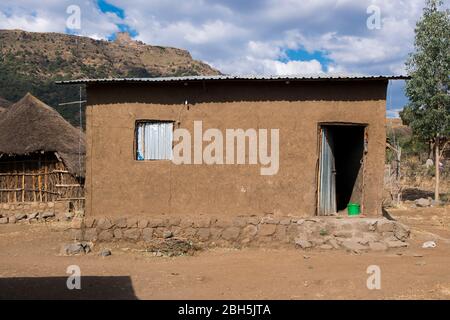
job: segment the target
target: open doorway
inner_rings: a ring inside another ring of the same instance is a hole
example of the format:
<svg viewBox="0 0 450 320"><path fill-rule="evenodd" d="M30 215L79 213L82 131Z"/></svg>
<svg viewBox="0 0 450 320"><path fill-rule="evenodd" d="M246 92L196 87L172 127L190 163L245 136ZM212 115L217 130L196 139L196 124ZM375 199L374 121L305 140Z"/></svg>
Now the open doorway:
<svg viewBox="0 0 450 320"><path fill-rule="evenodd" d="M365 152L365 126L352 124L325 124L320 126L320 150L318 180L318 215L329 215L345 209L349 202L355 202L362 205L363 189L363 160Z"/></svg>

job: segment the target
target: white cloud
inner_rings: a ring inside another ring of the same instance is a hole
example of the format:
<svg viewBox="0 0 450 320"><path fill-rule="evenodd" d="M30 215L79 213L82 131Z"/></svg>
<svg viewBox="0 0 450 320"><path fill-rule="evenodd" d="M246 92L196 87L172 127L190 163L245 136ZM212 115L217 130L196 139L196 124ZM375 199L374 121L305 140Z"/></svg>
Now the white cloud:
<svg viewBox="0 0 450 320"><path fill-rule="evenodd" d="M138 32L138 39L150 44L173 46L189 50L195 59L203 60L218 68L224 73L237 74L289 74L296 73L307 74L325 72L355 74L404 74L404 61L413 47L414 26L421 13L425 0L395 1L389 0L273 0L244 1L238 0L138 0L133 1L117 0L106 1L123 9L125 14L123 21L116 14L100 12L94 0L42 0L38 2L31 0L1 0L0 5L0 28L19 28L31 31L54 31L61 32L65 31L66 7L71 4L78 4L82 9L82 28L80 34L103 39L118 30L117 23L125 23ZM302 61L290 61L286 55L286 49L305 49L312 53L318 51L328 58L326 69L323 60L315 56L306 58ZM365 22L369 16L365 10L372 4L381 8L382 30L369 30Z"/></svg>

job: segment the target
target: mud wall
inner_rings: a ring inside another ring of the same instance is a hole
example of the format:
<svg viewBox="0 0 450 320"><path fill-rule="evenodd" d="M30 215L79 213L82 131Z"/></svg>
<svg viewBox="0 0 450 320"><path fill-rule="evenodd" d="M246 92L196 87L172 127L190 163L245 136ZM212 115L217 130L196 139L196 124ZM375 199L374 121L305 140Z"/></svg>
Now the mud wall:
<svg viewBox="0 0 450 320"><path fill-rule="evenodd" d="M385 107L386 81L327 81L305 82L207 82L167 84L97 84L88 86L87 129L87 151L86 210L87 216L118 216L129 215L150 217L159 215L208 216L232 216L258 214L291 215L310 218L316 213L318 150L318 125L323 122L344 122L366 124L368 135L368 150L365 167L363 207L366 215L379 215L381 207L385 145ZM135 124L137 120L175 120L175 127L185 128L192 132L194 121L203 120L203 131L209 128L228 129L280 129L280 157L278 174L271 176L260 176L260 165L176 165L169 161L136 161L134 152Z"/></svg>

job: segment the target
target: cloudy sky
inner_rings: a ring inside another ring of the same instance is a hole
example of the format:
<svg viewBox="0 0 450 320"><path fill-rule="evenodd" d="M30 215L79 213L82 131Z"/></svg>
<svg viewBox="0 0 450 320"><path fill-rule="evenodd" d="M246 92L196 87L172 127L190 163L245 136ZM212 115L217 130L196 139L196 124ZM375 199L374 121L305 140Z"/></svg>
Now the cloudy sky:
<svg viewBox="0 0 450 320"><path fill-rule="evenodd" d="M115 32L126 30L136 39L149 44L178 47L189 50L194 58L204 61L228 74L267 74L276 75L299 74L350 74L354 75L405 74L404 61L413 48L414 26L422 12L425 0L221 0L41 0L0 0L0 29L21 29L29 31L44 32L50 31L72 33L100 39L113 39ZM404 81L392 81L389 89L388 114L393 116L407 101L403 93ZM80 29L68 29L67 21L71 14L66 13L70 5L78 5L81 14Z"/></svg>

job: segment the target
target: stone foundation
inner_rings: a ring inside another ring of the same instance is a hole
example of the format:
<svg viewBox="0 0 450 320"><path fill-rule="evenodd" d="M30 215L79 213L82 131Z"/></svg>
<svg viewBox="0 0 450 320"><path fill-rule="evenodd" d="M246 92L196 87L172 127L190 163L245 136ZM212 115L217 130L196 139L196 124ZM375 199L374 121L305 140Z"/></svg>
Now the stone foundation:
<svg viewBox="0 0 450 320"><path fill-rule="evenodd" d="M0 224L24 222L34 222L54 220L67 221L73 217L75 213L71 211L70 202L62 201L56 202L29 202L7 203L0 204Z"/></svg>
<svg viewBox="0 0 450 320"><path fill-rule="evenodd" d="M75 240L107 242L116 241L123 241L139 243L143 245L162 239L175 237L182 238L204 247L222 246L231 247L267 247L296 246L304 249L319 248L324 250L345 249L352 251L377 250L386 250L390 248L399 248L408 246L407 240L410 233L409 228L396 221L391 221L384 218L344 217L303 218L266 216L262 217L254 216L242 216L231 220L226 220L222 218L212 218L200 217L196 219L191 219L176 217L164 217L147 219L141 218L123 218L111 219L106 217L98 218L74 218L71 224L72 235Z"/></svg>

